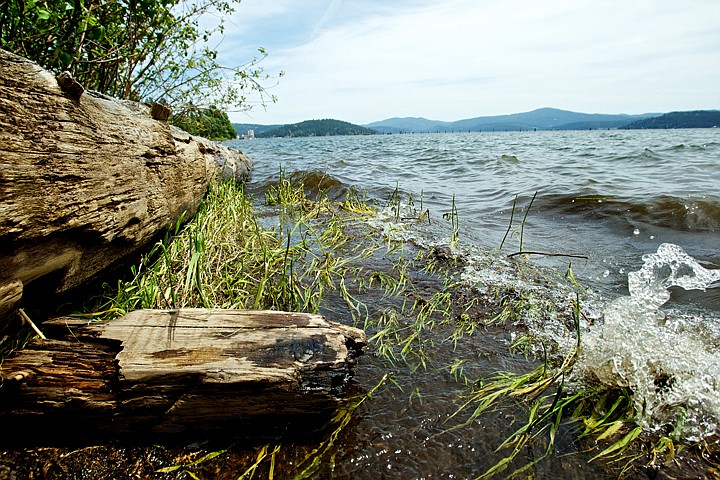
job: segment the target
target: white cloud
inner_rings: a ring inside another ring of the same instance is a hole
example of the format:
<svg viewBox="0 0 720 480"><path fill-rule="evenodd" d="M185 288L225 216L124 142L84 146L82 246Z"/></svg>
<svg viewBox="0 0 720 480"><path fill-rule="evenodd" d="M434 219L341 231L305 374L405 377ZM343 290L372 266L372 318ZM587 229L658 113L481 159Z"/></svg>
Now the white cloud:
<svg viewBox="0 0 720 480"><path fill-rule="evenodd" d="M270 71L283 68L287 74L275 90L280 102L252 115L261 123L288 123L313 118L337 118L363 124L391 116L420 116L449 120L481 115L511 113L545 106L606 113L656 111L719 107L720 97L715 86L720 70L720 2L713 0L686 2L646 1L550 1L510 0L505 2L468 0L399 2L387 7L387 2L326 0L305 3L302 26L287 22L292 14L301 15L287 2L279 2L274 13L258 21L266 27L273 22L287 30L267 30L263 35L279 35L293 42L279 43L276 50L266 43L271 54L264 66Z"/></svg>

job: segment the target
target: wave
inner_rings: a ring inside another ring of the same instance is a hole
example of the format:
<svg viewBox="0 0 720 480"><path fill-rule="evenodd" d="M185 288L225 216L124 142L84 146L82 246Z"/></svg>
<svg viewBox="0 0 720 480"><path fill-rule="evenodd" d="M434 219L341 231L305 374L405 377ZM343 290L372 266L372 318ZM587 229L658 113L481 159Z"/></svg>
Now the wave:
<svg viewBox="0 0 720 480"><path fill-rule="evenodd" d="M558 213L565 215L579 215L589 219L606 220L614 220L623 219L681 231L702 232L720 232L720 197L707 195L700 198L681 198L667 195L663 195L652 198L624 198L616 196L604 196L588 194L572 195L554 195L539 195L535 202L534 208L541 212Z"/></svg>
<svg viewBox="0 0 720 480"><path fill-rule="evenodd" d="M305 195L310 198L315 198L319 196L325 196L334 200L342 198L354 188L337 177L320 170L315 170L305 171L301 170L281 174L286 178L290 180L293 185L302 185ZM280 172L259 182L253 182L251 191L254 193L260 193L265 191L272 186L277 186L280 180Z"/></svg>
<svg viewBox="0 0 720 480"><path fill-rule="evenodd" d="M590 326L584 337L578 367L591 382L600 382L607 386L630 387L642 422L646 422L651 429L658 430L674 424L674 434L696 442L717 433L720 423L720 405L717 382L712 381L720 367L720 356L717 352L718 331L712 332L712 319L707 327L702 317L684 316L659 308L671 298L670 287L704 291L720 279L720 270L707 270L677 245L661 244L656 253L643 255L643 268L628 274L629 295L615 299L604 309L604 323Z"/></svg>

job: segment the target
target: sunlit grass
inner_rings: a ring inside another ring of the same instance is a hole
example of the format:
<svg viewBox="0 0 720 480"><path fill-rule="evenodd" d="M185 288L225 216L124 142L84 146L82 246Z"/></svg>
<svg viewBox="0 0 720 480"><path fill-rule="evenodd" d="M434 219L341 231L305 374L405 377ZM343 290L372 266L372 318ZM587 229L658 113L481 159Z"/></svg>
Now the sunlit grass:
<svg viewBox="0 0 720 480"><path fill-rule="evenodd" d="M316 201L305 198L302 188L292 187L287 179L281 178L280 182L268 191L265 204L279 207L280 224L275 228L264 228L256 216L251 200L245 194L242 185L224 183L213 187L194 219L182 228L179 223L174 230L145 255L139 265L132 268L133 279L118 282L116 293L103 310L108 315L120 315L139 308L181 308L186 307L272 309L317 312L326 290L337 290L353 305L356 312L360 310L344 287L345 282L359 273L356 260L372 254L383 245L368 237L359 239L355 230L352 245L344 227L371 211L369 207L358 212L345 209L340 204L326 200Z"/></svg>
<svg viewBox="0 0 720 480"><path fill-rule="evenodd" d="M341 200L333 201L321 193L312 199L307 196L303 185L281 173L279 180L265 192L264 206L274 208L277 221L271 228L263 225L242 186L228 182L213 187L197 215L183 227L180 223L132 269L132 279L118 282L115 293L101 310L106 319L140 308L171 308L194 307L272 309L313 312L328 308L328 296L342 299L354 324L368 330L371 352L390 367L417 370L443 369L468 390L456 415L449 420L445 432L474 426L482 415L509 403L523 406L527 416L497 449L502 458L478 478L501 475L529 476L534 466L552 453L559 430L571 424L579 439L602 445L590 454L591 461L617 462L619 471L641 458L673 458L678 447L670 435L652 443L640 443L642 428L636 423L630 391L568 385L581 343L582 307L579 294L573 301L571 312L519 288L499 287L483 295L467 290L457 278L462 260L454 252L459 243L459 220L454 201L446 220L450 231L450 250L443 251L413 247L370 228L367 221L379 212L353 189ZM514 329L529 317L547 318L566 315L566 324L573 325L576 344L562 356L528 334L519 334L509 351L524 353L532 367L528 372L499 372L486 378L473 378L468 360L459 356L447 365L434 365L433 353L437 342L447 341L455 347L490 327ZM372 397L379 385L366 395L350 401L330 422L331 433L290 470L299 478L308 478L317 473L321 461L332 461L332 449L357 408ZM429 214L415 208L412 198L404 199L397 185L385 204L397 229L404 222L429 222ZM260 448L239 478L251 478L261 467L272 475L280 466L275 463L283 448L273 443ZM193 475L193 468L216 457L201 457L171 471ZM520 465L520 455L541 444L542 454ZM409 402L422 403L423 392L417 387L406 393ZM421 287L415 282L418 275L434 279ZM520 250L526 217L527 211L520 228ZM365 304L371 296L375 305Z"/></svg>

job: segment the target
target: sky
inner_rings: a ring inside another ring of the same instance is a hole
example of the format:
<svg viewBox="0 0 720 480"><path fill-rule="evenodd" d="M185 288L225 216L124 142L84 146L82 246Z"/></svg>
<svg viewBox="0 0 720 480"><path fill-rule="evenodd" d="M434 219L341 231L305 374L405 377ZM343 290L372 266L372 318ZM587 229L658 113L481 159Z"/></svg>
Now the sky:
<svg viewBox="0 0 720 480"><path fill-rule="evenodd" d="M272 76L284 70L284 77L264 83L278 102L255 106L248 112L230 112L233 123L285 124L314 119L332 118L362 125L392 117L419 117L448 121L483 116L524 112L547 106L586 113L641 113L720 108L720 0L339 0L242 0L229 20L219 49L221 62L234 66L247 62L262 46L269 55L259 64Z"/></svg>

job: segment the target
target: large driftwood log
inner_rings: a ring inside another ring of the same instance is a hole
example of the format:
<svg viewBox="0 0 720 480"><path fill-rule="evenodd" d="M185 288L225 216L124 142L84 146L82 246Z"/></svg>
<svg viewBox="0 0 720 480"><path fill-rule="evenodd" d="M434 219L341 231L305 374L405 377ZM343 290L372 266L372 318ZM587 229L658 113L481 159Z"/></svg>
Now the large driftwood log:
<svg viewBox="0 0 720 480"><path fill-rule="evenodd" d="M105 268L145 247L183 215L189 219L196 211L210 183L219 177L245 178L251 167L250 160L241 153L188 134L152 117L150 106L115 99L81 89L62 89L54 76L28 60L0 49L0 332L3 326L2 317L14 313L23 289L31 283L44 278L43 288L64 292L86 282Z"/></svg>
<svg viewBox="0 0 720 480"><path fill-rule="evenodd" d="M223 431L252 436L259 433L248 428L259 427L268 431L313 423L319 428L338 406L352 373L351 369L367 340L361 330L331 322L318 315L269 311L183 309L179 310L140 310L105 324L89 324L71 319L60 319L45 324L45 328L56 327L70 333L65 340L33 340L26 349L5 360L0 371L3 386L0 390L0 421L4 425L22 425L24 430L42 438L49 431L101 431L138 434L144 432L166 433Z"/></svg>

